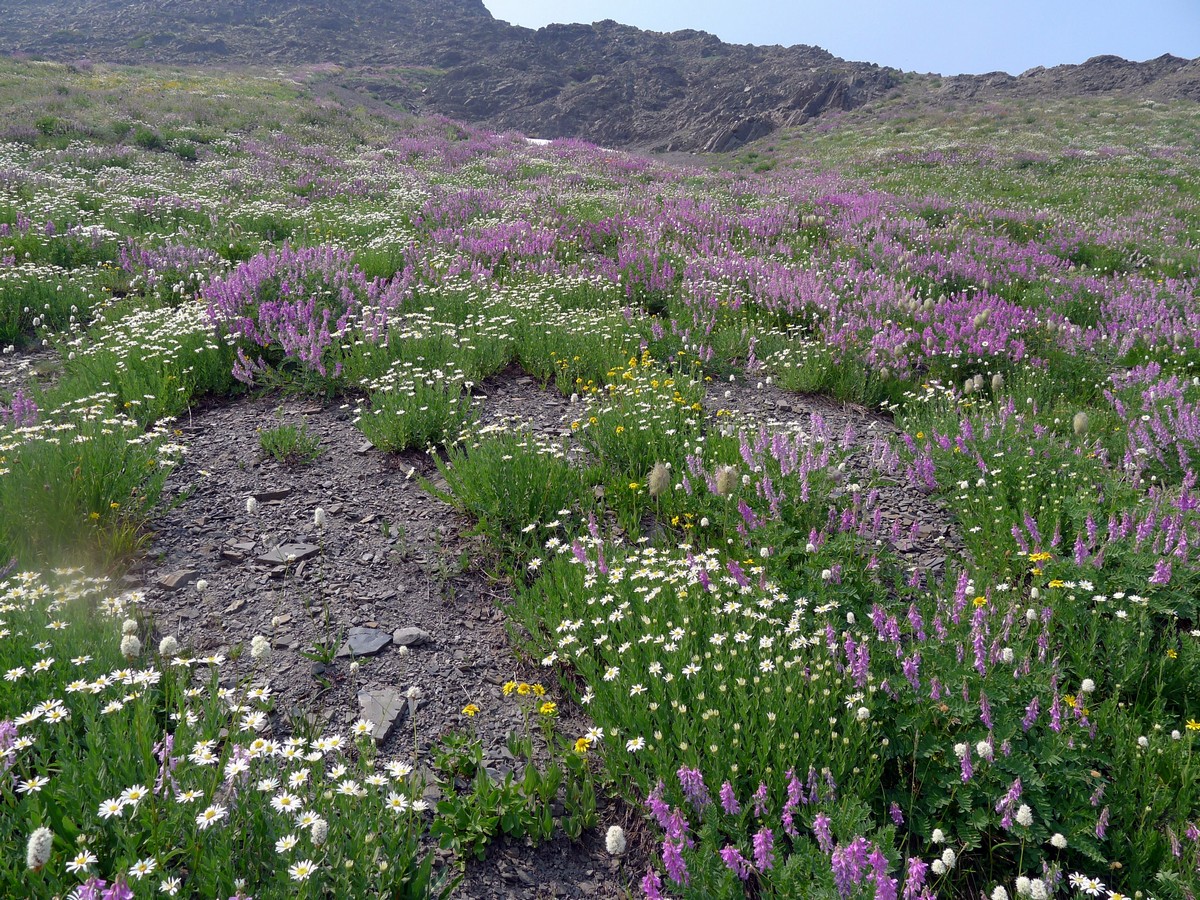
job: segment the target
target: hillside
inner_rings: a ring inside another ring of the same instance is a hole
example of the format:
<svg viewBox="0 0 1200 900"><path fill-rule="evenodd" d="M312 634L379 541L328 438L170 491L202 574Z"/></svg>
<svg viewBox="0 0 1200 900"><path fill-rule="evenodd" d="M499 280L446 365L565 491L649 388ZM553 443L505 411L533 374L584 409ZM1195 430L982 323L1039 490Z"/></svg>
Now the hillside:
<svg viewBox="0 0 1200 900"><path fill-rule="evenodd" d="M787 126L799 125L828 112L852 110L876 99L912 92L950 99L1130 92L1140 99L1200 98L1200 63L1168 57L1141 64L1104 56L1080 66L1062 66L1015 77L1001 73L940 79L838 58L815 46L737 46L700 31L648 32L609 21L586 25L553 25L534 31L495 19L480 0L365 0L350 8L330 0L162 0L12 0L0 25L0 51L47 59L220 66L321 67L339 90L354 89L369 104L383 102L408 111L440 114L501 130L512 129L543 137L579 137L606 146L665 151L728 151Z"/></svg>

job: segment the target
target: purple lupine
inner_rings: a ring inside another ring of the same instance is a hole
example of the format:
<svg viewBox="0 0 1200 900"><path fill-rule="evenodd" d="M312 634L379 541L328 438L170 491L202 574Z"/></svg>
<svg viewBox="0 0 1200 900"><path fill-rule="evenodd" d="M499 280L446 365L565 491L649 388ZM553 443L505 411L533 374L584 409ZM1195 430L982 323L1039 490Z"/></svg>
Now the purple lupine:
<svg viewBox="0 0 1200 900"><path fill-rule="evenodd" d="M0 403L0 425L10 425L15 428L28 427L37 424L39 416L39 409L35 401L20 388L13 393L9 405Z"/></svg>
<svg viewBox="0 0 1200 900"><path fill-rule="evenodd" d="M10 720L0 720L0 772L5 771L12 766L16 756L12 748L18 737L18 727Z"/></svg>
<svg viewBox="0 0 1200 900"><path fill-rule="evenodd" d="M888 860L880 848L876 847L872 851L868 860L872 870L872 877L875 883L874 900L897 900L897 894L898 884L896 879L888 876Z"/></svg>
<svg viewBox="0 0 1200 900"><path fill-rule="evenodd" d="M1150 578L1149 583L1156 586L1161 586L1169 583L1172 573L1172 564L1170 560L1160 558L1156 563L1154 572Z"/></svg>
<svg viewBox="0 0 1200 900"><path fill-rule="evenodd" d="M903 900L916 900L922 893L924 887L929 865L917 856L909 856L903 892Z"/></svg>
<svg viewBox="0 0 1200 900"><path fill-rule="evenodd" d="M123 878L119 878L102 894L102 900L134 900L135 894Z"/></svg>
<svg viewBox="0 0 1200 900"><path fill-rule="evenodd" d="M921 657L920 653L913 653L911 656L905 657L902 666L902 672L914 691L919 691L920 687L919 669L921 662Z"/></svg>
<svg viewBox="0 0 1200 900"><path fill-rule="evenodd" d="M673 840L669 838L663 841L662 856L664 868L668 876L675 884L682 885L690 882L690 877L685 860L682 855L682 850L685 843L681 840Z"/></svg>
<svg viewBox="0 0 1200 900"><path fill-rule="evenodd" d="M751 873L751 868L750 863L733 845L728 845L720 851L720 855L727 868L732 871L743 881L747 881Z"/></svg>
<svg viewBox="0 0 1200 900"><path fill-rule="evenodd" d="M725 781L722 786L719 792L719 796L722 808L727 815L737 815L741 813L741 808L736 797L733 786L729 781Z"/></svg>
<svg viewBox="0 0 1200 900"><path fill-rule="evenodd" d="M666 830L671 818L671 807L663 799L663 792L666 786L660 780L647 798L647 806L660 828Z"/></svg>
<svg viewBox="0 0 1200 900"><path fill-rule="evenodd" d="M662 881L656 870L650 869L643 878L640 885L646 900L664 900L664 896L662 892Z"/></svg>
<svg viewBox="0 0 1200 900"><path fill-rule="evenodd" d="M678 770L677 774L685 799L693 805L697 812L702 812L711 802L711 798L703 779L702 773L697 769L690 769L682 765Z"/></svg>
<svg viewBox="0 0 1200 900"><path fill-rule="evenodd" d="M155 744L152 751L161 764L153 791L156 796L165 792L167 779L169 779L171 788L177 795L181 791L173 773L182 757L171 756L173 750L174 742L174 735L170 733L164 733L163 740Z"/></svg>
<svg viewBox="0 0 1200 900"><path fill-rule="evenodd" d="M760 817L765 816L767 810L768 790L765 782L760 782L759 786L752 798L754 802L754 815Z"/></svg>
<svg viewBox="0 0 1200 900"><path fill-rule="evenodd" d="M990 703L985 693L980 692L980 717L982 722L990 731L993 727L993 723Z"/></svg>
<svg viewBox="0 0 1200 900"><path fill-rule="evenodd" d="M774 836L771 828L763 826L753 837L753 854L755 863L759 871L769 871L774 865Z"/></svg>
<svg viewBox="0 0 1200 900"><path fill-rule="evenodd" d="M1022 785L1021 780L1018 776L1014 781L1007 792L995 805L995 812L1001 814L1001 827L1006 830L1011 829L1015 809L1022 794Z"/></svg>
<svg viewBox="0 0 1200 900"><path fill-rule="evenodd" d="M836 888L841 896L850 897L855 887L861 884L867 871L868 855L871 846L870 841L859 835L847 847L837 846L831 854L831 865Z"/></svg>
<svg viewBox="0 0 1200 900"><path fill-rule="evenodd" d="M823 813L819 813L814 819L812 826L813 831L817 839L819 847L823 853L829 854L833 852L834 846L831 831L831 820Z"/></svg>
<svg viewBox="0 0 1200 900"><path fill-rule="evenodd" d="M970 745L967 743L965 752L960 761L961 779L963 783L969 782L974 773L972 762Z"/></svg>
<svg viewBox="0 0 1200 900"><path fill-rule="evenodd" d="M898 803L892 802L889 808L889 814L894 824L898 827L903 826L905 820L901 809Z"/></svg>
<svg viewBox="0 0 1200 900"><path fill-rule="evenodd" d="M1099 816L1095 830L1095 835L1098 840L1104 840L1106 836L1109 819L1109 807L1105 806Z"/></svg>
<svg viewBox="0 0 1200 900"><path fill-rule="evenodd" d="M75 890L75 897L79 900L103 900L103 893L107 887L106 881L95 876L90 877Z"/></svg>

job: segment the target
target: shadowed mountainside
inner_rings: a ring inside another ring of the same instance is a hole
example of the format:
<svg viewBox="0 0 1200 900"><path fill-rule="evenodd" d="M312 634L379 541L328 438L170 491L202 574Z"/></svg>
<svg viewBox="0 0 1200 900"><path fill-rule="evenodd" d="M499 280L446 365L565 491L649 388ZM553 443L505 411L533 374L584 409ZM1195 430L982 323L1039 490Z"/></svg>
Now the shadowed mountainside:
<svg viewBox="0 0 1200 900"><path fill-rule="evenodd" d="M10 0L0 23L0 51L66 61L84 58L114 62L297 67L331 64L337 68L329 75L338 85L415 112L437 113L499 129L513 129L543 137L579 137L607 146L656 150L725 151L832 110L849 110L898 91L930 92L953 100L1119 92L1149 99L1200 98L1200 62L1165 56L1142 64L1101 56L1080 65L1035 70L1016 77L1002 73L937 79L840 59L817 47L732 45L702 31L650 32L608 21L587 25L553 25L533 31L495 19L480 0L359 0L350 7L334 0Z"/></svg>

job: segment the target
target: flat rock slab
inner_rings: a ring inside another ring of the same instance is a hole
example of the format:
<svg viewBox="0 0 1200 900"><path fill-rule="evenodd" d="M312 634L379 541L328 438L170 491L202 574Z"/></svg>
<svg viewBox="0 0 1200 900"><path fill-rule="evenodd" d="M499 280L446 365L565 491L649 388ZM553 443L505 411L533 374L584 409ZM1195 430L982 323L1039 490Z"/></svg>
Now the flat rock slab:
<svg viewBox="0 0 1200 900"><path fill-rule="evenodd" d="M346 642L337 652L336 657L363 656L372 655L379 652L392 641L392 635L380 629L360 627L352 627L349 631Z"/></svg>
<svg viewBox="0 0 1200 900"><path fill-rule="evenodd" d="M397 629L392 636L393 641L397 646L413 647L422 645L432 640L432 635L423 629L416 627L408 627Z"/></svg>
<svg viewBox="0 0 1200 900"><path fill-rule="evenodd" d="M280 500L284 499L292 493L292 487L286 487L284 488L260 491L253 494L254 499L260 502L267 502Z"/></svg>
<svg viewBox="0 0 1200 900"><path fill-rule="evenodd" d="M390 689L366 689L358 691L357 698L360 709L360 716L373 724L372 738L378 743L384 742L397 722L403 718L408 708L408 701L404 696Z"/></svg>
<svg viewBox="0 0 1200 900"><path fill-rule="evenodd" d="M297 563L319 553L321 549L316 545L301 543L289 543L279 545L267 552L257 557L257 562L268 565L285 565Z"/></svg>
<svg viewBox="0 0 1200 900"><path fill-rule="evenodd" d="M177 590L183 588L197 579L199 573L195 570L189 569L180 569L159 577L155 583L160 587L169 590Z"/></svg>

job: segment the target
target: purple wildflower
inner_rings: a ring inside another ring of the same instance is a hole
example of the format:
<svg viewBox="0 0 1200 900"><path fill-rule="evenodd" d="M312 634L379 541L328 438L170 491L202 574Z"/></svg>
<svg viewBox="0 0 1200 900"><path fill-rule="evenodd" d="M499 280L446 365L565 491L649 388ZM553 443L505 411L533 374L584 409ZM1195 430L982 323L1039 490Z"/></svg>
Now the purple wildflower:
<svg viewBox="0 0 1200 900"><path fill-rule="evenodd" d="M819 846L822 852L829 854L833 852L834 845L831 832L831 821L824 813L820 813L815 817L812 827L814 833L817 838Z"/></svg>
<svg viewBox="0 0 1200 900"><path fill-rule="evenodd" d="M929 867L927 863L916 856L911 856L908 861L903 893L903 900L916 900L921 895Z"/></svg>
<svg viewBox="0 0 1200 900"><path fill-rule="evenodd" d="M746 881L749 877L751 870L749 861L735 848L732 845L728 845L719 853L727 868L735 873L741 880Z"/></svg>
<svg viewBox="0 0 1200 900"><path fill-rule="evenodd" d="M753 838L753 853L756 866L761 871L767 871L774 867L774 835L770 828L764 826Z"/></svg>
<svg viewBox="0 0 1200 900"><path fill-rule="evenodd" d="M660 877L656 871L652 870L648 870L641 882L641 887L645 896L646 900L663 900L662 887L662 882Z"/></svg>
<svg viewBox="0 0 1200 900"><path fill-rule="evenodd" d="M712 801L700 771L696 769L689 769L685 766L681 766L678 770L677 774L684 796L698 812L702 812Z"/></svg>
<svg viewBox="0 0 1200 900"><path fill-rule="evenodd" d="M737 800L732 784L728 781L723 783L719 792L719 796L722 807L725 813L729 815L738 815L741 811L741 807Z"/></svg>
<svg viewBox="0 0 1200 900"><path fill-rule="evenodd" d="M676 884L686 884L690 879L686 863L682 855L683 841L667 838L663 843L662 857L665 870L669 878Z"/></svg>

